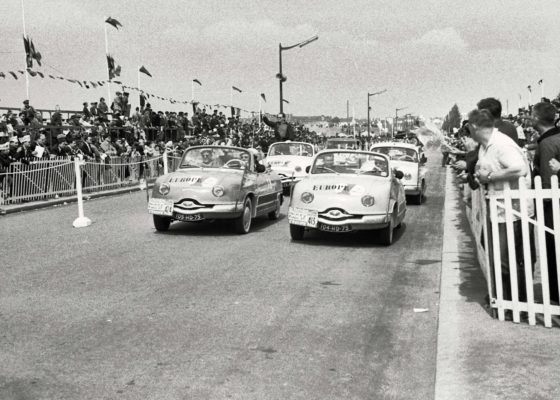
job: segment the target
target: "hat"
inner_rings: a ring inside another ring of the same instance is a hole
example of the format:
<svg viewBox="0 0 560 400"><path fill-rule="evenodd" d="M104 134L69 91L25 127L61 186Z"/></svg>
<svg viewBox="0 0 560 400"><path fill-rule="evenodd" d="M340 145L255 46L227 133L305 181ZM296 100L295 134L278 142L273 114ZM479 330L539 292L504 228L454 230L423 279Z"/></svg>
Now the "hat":
<svg viewBox="0 0 560 400"><path fill-rule="evenodd" d="M212 149L208 148L202 148L200 152L201 154L207 152L211 153L212 151Z"/></svg>
<svg viewBox="0 0 560 400"><path fill-rule="evenodd" d="M24 99L23 104L29 104L29 100L25 100Z"/></svg>
<svg viewBox="0 0 560 400"><path fill-rule="evenodd" d="M57 135L57 141L62 142L62 141L66 141L66 135L62 134Z"/></svg>
<svg viewBox="0 0 560 400"><path fill-rule="evenodd" d="M128 96L129 96L129 93L128 92L124 92L123 95Z"/></svg>
<svg viewBox="0 0 560 400"><path fill-rule="evenodd" d="M122 94L122 92L118 91L114 94L118 95Z"/></svg>

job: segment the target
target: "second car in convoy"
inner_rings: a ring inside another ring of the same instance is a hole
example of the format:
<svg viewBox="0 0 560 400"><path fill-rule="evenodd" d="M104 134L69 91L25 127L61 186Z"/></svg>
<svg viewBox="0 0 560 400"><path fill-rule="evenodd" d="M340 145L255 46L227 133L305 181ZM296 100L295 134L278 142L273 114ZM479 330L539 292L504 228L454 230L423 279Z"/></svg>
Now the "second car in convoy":
<svg viewBox="0 0 560 400"><path fill-rule="evenodd" d="M289 193L291 187L303 177L306 175L306 169L311 163L315 154L314 148L312 144L301 142L293 142L288 141L284 142L278 142L271 145L268 151L264 164L281 177L282 181L282 185L285 193Z"/></svg>

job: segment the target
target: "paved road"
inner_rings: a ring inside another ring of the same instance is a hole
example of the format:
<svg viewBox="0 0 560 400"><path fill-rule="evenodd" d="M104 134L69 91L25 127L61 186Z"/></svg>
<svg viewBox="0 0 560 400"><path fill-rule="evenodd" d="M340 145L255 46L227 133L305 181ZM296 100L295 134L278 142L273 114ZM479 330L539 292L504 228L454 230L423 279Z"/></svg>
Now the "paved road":
<svg viewBox="0 0 560 400"><path fill-rule="evenodd" d="M174 224L167 234L156 234L146 210L145 192L85 202L85 211L95 224L85 229L72 229L76 205L0 217L0 234L6 247L0 272L0 399L379 399L431 399L434 391L445 176L436 153L428 154L430 170L427 200L421 207L412 205L392 247L379 246L370 233L343 235L320 233L307 236L303 243L290 242L285 203L281 221L256 220L250 235L238 236L228 224ZM424 313L413 313L414 307L430 309Z"/></svg>

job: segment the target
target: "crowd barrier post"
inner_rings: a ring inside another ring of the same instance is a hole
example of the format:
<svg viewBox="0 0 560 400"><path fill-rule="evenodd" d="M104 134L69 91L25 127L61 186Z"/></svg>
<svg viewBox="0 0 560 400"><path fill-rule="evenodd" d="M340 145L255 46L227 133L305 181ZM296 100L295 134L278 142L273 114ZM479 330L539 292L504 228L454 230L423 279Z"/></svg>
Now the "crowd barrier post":
<svg viewBox="0 0 560 400"><path fill-rule="evenodd" d="M76 228L80 228L89 226L92 222L90 219L84 216L83 203L82 183L81 168L82 165L85 165L85 162L78 157L76 157L74 161L76 180L76 186L78 209L78 218L74 219L73 226Z"/></svg>
<svg viewBox="0 0 560 400"><path fill-rule="evenodd" d="M169 173L168 164L168 152L169 151L165 150L163 156L163 161L164 175L166 175Z"/></svg>

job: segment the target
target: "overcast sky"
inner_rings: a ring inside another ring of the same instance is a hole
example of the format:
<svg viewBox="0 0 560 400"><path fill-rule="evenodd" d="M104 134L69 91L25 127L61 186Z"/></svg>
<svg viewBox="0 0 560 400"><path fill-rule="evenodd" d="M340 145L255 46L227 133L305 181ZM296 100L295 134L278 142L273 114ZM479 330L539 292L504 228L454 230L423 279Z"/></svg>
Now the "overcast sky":
<svg viewBox="0 0 560 400"><path fill-rule="evenodd" d="M528 84L533 86L533 102L540 97L539 78L544 80L545 96L554 97L560 90L560 1L472 0L461 2L454 0L347 0L200 1L160 0L24 0L27 33L43 56L44 64L40 71L81 80L107 80L103 18L110 16L120 21L124 27L118 31L108 25L110 52L122 67L121 81L130 86L137 86L137 66L143 64L154 77L142 76L141 88L158 95L183 100L191 100L191 79L198 78L204 86L196 87L195 99L212 104L229 104L231 84L244 91L233 98L234 106L258 111L260 93L265 92L268 101L262 105L265 111L277 114L279 107L278 79L278 44L291 45L318 33L320 39L307 46L283 52L283 70L288 79L284 86L285 112L301 115L346 115L346 101L350 100L350 115L355 110L356 117L365 117L367 112L367 93L387 89L387 93L372 98L372 115L384 117L394 115L396 107L407 107L400 115L408 112L428 116L444 116L456 101L463 113L473 108L479 99L490 96L499 97L512 113L518 106L520 93L525 104L529 101ZM56 103L63 108L80 109L83 101L94 101L107 96L107 88L89 90L68 82L30 77L30 102L38 108L53 108ZM0 0L0 14L2 18L0 50L0 72L25 68L22 36L21 0ZM25 79L14 80L10 75L0 80L0 106L20 106L25 96ZM191 110L190 106L179 106L152 99L155 110Z"/></svg>

